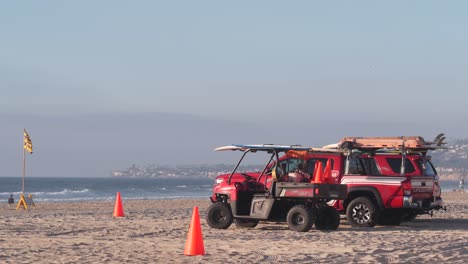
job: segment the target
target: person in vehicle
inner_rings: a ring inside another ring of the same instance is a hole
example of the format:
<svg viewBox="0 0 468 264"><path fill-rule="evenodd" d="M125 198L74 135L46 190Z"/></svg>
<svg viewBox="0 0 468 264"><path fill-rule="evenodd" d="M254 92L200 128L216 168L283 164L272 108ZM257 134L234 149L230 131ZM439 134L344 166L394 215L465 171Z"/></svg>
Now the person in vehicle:
<svg viewBox="0 0 468 264"><path fill-rule="evenodd" d="M280 166L280 175L279 173L280 177L279 176L278 181L283 182L289 182L290 180L287 170L286 165L286 163L281 163Z"/></svg>
<svg viewBox="0 0 468 264"><path fill-rule="evenodd" d="M297 168L294 172L289 174L290 181L295 182L305 182L309 180L309 176L307 174L304 170L304 167L302 163L299 163Z"/></svg>

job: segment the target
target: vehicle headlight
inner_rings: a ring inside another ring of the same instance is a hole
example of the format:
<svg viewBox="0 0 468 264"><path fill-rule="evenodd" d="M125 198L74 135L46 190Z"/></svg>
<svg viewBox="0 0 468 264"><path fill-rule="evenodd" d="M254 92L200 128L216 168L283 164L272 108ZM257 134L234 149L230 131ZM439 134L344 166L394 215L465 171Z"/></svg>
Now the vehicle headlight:
<svg viewBox="0 0 468 264"><path fill-rule="evenodd" d="M218 178L217 180L216 178L215 184L220 184L224 181L223 180L222 178Z"/></svg>

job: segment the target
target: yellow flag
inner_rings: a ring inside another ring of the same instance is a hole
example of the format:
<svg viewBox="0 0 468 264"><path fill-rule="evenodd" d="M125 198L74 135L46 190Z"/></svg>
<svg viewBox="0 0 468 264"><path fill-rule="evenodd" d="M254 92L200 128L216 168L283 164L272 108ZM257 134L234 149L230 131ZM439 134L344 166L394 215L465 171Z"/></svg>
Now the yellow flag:
<svg viewBox="0 0 468 264"><path fill-rule="evenodd" d="M32 154L33 151L32 142L27 132L26 131L25 129L24 132L24 149L30 153Z"/></svg>

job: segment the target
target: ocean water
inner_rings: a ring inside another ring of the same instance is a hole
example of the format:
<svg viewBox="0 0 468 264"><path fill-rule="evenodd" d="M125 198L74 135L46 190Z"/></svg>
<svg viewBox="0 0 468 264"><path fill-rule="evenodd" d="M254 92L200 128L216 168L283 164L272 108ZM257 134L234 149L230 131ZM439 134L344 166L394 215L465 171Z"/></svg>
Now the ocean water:
<svg viewBox="0 0 468 264"><path fill-rule="evenodd" d="M111 201L115 200L117 191L121 193L122 198L127 199L161 199L194 198L209 199L214 181L215 180L206 178L202 179L157 179L135 178L72 178L30 177L25 179L25 193L33 195L34 201L57 202L90 201ZM6 201L11 193L17 202L18 201L22 186L22 177L0 177L0 201ZM441 181L442 191L447 191L458 190L458 181Z"/></svg>
<svg viewBox="0 0 468 264"><path fill-rule="evenodd" d="M43 177L26 177L25 182L25 194L32 194L35 202L63 202L86 201L115 201L116 193L120 191L122 199L165 199L188 198L204 198L209 199L214 181L213 179L157 179L135 178L69 178L65 177L61 178ZM17 203L22 187L22 177L0 177L0 201L6 201L12 193Z"/></svg>

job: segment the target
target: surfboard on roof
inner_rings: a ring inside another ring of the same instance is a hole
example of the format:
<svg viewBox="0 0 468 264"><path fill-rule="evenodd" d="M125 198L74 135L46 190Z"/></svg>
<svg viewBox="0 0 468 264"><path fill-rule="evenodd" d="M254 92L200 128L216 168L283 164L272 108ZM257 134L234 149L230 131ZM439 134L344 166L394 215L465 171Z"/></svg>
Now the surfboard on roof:
<svg viewBox="0 0 468 264"><path fill-rule="evenodd" d="M214 149L216 151L225 151L230 150L234 151L238 150L243 151L250 150L265 151L269 151L274 150L278 152L283 152L291 150L305 151L314 152L342 152L336 149L331 149L312 147L306 147L299 145L290 145L268 144L254 144L250 145L238 144L234 144L232 145L219 147Z"/></svg>
<svg viewBox="0 0 468 264"><path fill-rule="evenodd" d="M330 149L350 148L353 149L399 149L422 150L432 150L442 148L442 145L447 144L443 141L445 140L444 134L440 134L432 141L425 141L423 137L419 136L408 136L386 137L347 137L343 138L340 142L323 146L323 148Z"/></svg>

